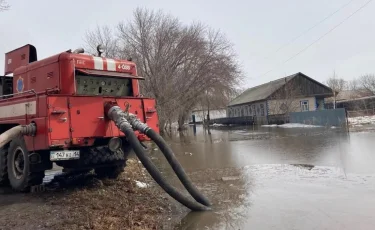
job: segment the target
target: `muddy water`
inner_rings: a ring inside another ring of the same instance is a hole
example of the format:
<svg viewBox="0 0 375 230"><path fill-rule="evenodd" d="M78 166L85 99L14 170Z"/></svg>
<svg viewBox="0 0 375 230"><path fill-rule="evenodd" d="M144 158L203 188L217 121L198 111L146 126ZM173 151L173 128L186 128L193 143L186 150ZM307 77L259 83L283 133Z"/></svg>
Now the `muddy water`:
<svg viewBox="0 0 375 230"><path fill-rule="evenodd" d="M175 135L168 140L181 163L196 185L213 202L213 211L200 213L190 213L182 207L179 214L180 222L174 229L374 229L375 223L375 132L363 132L349 133L336 129L311 128L307 129L267 128L246 128L234 130L210 130L210 134L201 127L190 127L187 132ZM182 188L159 152L155 150L150 154L162 164L161 168L170 181Z"/></svg>

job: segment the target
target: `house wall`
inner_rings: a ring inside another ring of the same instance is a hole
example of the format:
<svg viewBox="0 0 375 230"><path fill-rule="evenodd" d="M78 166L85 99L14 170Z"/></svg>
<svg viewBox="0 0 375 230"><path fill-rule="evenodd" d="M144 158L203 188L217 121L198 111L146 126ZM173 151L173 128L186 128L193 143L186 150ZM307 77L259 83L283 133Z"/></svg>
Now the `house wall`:
<svg viewBox="0 0 375 230"><path fill-rule="evenodd" d="M207 118L207 110L197 110L192 112L192 115L195 115L195 122L201 122L205 119ZM216 110L210 110L210 119L213 119L226 117L226 109L220 109ZM190 122L192 122L192 116L190 116L189 121Z"/></svg>
<svg viewBox="0 0 375 230"><path fill-rule="evenodd" d="M305 98L285 99L280 99L268 100L268 115L274 115L283 114L286 112L301 112L302 110L301 102L304 101L308 101L308 111L315 111L316 109L316 101L315 97L303 97Z"/></svg>
<svg viewBox="0 0 375 230"><path fill-rule="evenodd" d="M267 105L266 101L262 101L260 102L250 103L246 104L231 106L227 108L227 117L234 117L253 116L267 116Z"/></svg>

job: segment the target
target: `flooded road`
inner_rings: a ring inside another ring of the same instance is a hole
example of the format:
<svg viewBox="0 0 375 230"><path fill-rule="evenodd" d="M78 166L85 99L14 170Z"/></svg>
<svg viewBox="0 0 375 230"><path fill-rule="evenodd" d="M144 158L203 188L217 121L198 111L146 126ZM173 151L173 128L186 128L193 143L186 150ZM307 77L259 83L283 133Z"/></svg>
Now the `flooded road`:
<svg viewBox="0 0 375 230"><path fill-rule="evenodd" d="M181 210L182 219L175 229L373 229L375 224L375 153L375 132L361 132L349 133L336 129L308 128L269 128L229 130L211 130L209 135L201 126L191 127L182 135L176 135L168 141L176 155L194 183L213 202L213 211L201 213L188 213L188 210ZM164 171L172 181L182 189L182 187L164 160L160 160ZM158 159L163 158L159 150L150 153Z"/></svg>

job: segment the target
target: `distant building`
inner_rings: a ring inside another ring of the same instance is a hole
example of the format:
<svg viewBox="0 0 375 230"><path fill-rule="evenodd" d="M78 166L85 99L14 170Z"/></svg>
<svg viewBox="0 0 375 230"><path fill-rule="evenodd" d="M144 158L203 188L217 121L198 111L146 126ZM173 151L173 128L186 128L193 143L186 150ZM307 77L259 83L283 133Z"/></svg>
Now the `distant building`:
<svg viewBox="0 0 375 230"><path fill-rule="evenodd" d="M375 108L375 97L373 93L371 91L363 89L359 89L361 90L346 90L339 92L336 96L336 108L345 108L350 111L365 109L371 109ZM332 109L334 106L335 97L325 98L325 108L328 109Z"/></svg>
<svg viewBox="0 0 375 230"><path fill-rule="evenodd" d="M206 108L206 110L202 110L196 109L192 111L192 114L189 120L189 123L193 123L193 122L197 123L201 123L205 120L203 119L207 119L207 116L208 112ZM226 117L226 109L224 108L222 109L214 109L209 111L210 115L210 119L214 119Z"/></svg>
<svg viewBox="0 0 375 230"><path fill-rule="evenodd" d="M338 92L336 95L336 102L343 101L344 101L361 98L363 97L372 96L373 94L367 90L345 90ZM325 99L325 103L329 103L334 101L335 98L334 97L330 97Z"/></svg>
<svg viewBox="0 0 375 230"><path fill-rule="evenodd" d="M324 99L333 96L332 89L300 72L295 74L248 89L236 98L230 102L227 108L227 116L232 117L255 116L258 124L265 123L269 123L269 118L273 116L286 115L291 112L298 112L318 110L324 109Z"/></svg>

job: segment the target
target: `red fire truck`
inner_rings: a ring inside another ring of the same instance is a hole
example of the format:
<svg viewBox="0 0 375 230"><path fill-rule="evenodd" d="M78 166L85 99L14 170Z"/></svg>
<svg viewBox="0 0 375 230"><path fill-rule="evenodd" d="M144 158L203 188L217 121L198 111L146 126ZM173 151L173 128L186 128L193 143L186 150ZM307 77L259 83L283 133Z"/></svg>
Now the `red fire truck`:
<svg viewBox="0 0 375 230"><path fill-rule="evenodd" d="M102 49L98 47L99 55L89 55L84 53L82 49L66 51L38 61L36 47L27 45L5 54L5 76L1 76L0 95L0 149L0 183L9 184L17 191L27 191L32 186L42 184L45 170L51 169L54 162L66 170L89 170L94 169L98 176L117 177L125 167L126 159L131 149L123 133L116 127L115 123L105 118L104 103L109 102L114 102L122 109L136 115L143 122L158 132L158 117L156 112L154 99L142 97L139 90L139 81L144 79L137 75L137 69L134 62L127 60L119 60L101 57ZM6 130L31 124L32 128L25 132L29 135L18 135L9 141ZM147 136L135 131L139 141L147 140Z"/></svg>

